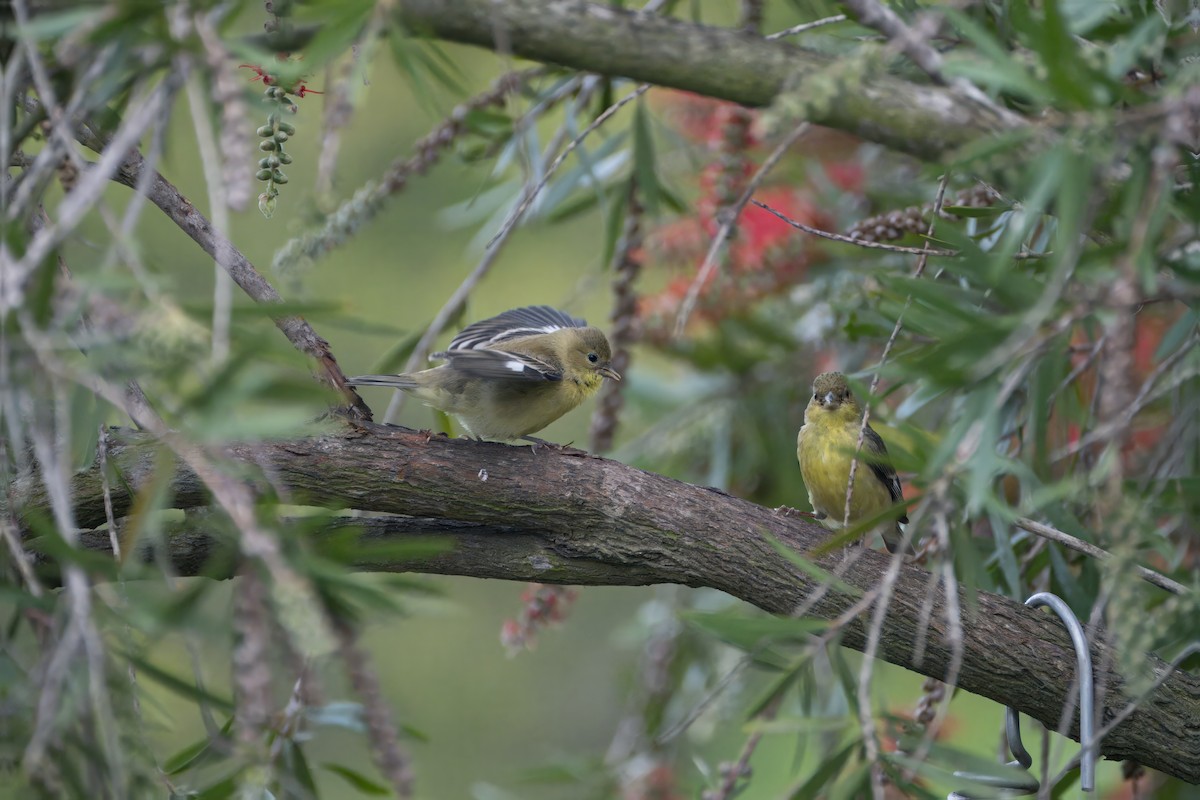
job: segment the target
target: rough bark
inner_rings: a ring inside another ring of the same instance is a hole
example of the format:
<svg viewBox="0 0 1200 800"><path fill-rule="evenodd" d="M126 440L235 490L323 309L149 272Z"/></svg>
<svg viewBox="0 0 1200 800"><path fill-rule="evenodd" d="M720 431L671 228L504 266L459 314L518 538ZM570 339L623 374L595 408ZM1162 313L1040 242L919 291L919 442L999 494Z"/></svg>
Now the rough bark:
<svg viewBox="0 0 1200 800"><path fill-rule="evenodd" d="M583 585L682 584L720 589L775 614L792 613L818 586L776 550L772 538L803 554L827 539L824 529L717 491L687 484L601 458L497 444L448 439L406 429L359 423L296 440L229 446L232 464L252 475L269 474L271 487L288 492L289 502L384 512L406 516L360 520L370 537L449 536L455 549L422 560L360 564L363 569L441 573ZM1074 658L1068 635L1056 619L995 594L964 592L959 604L967 611L960 688L1010 706L1056 728L1072 682ZM1176 672L1103 740L1101 751L1107 758L1132 760L1195 783L1200 781L1200 677ZM952 656L944 621L944 599L939 586L923 659L918 663L912 647L922 627L922 605L932 579L921 567L903 567L878 652L887 661L933 677L943 677ZM149 479L155 467L153 440L142 434L116 430L107 455L126 480L112 482L115 513L124 515L133 504L130 492ZM99 471L95 468L75 475L72 486L76 517L84 527L101 525L105 519ZM185 574L197 574L216 545L203 532L191 528L172 537L175 561ZM849 584L867 591L879 581L888 563L886 554L866 550L844 576ZM172 480L175 507L203 507L209 501L198 478L180 467ZM1112 672L1096 677L1105 690L1103 721L1129 704L1126 679ZM39 482L32 480L14 487L19 521L48 508ZM855 598L831 590L812 606L810 615L830 620L848 610ZM860 650L867 644L862 617L846 626L841 643ZM1147 655L1140 678L1151 682L1169 669L1161 660ZM1093 660L1099 666L1117 663L1102 643L1094 643ZM98 550L107 547L108 535L82 537ZM842 556L836 553L817 562L834 569Z"/></svg>
<svg viewBox="0 0 1200 800"><path fill-rule="evenodd" d="M1032 129L1027 120L960 88L920 85L856 67L839 69L832 57L780 41L769 40L738 30L711 27L601 4L563 0L401 0L397 12L402 24L417 33L571 68L686 90L751 106L770 106L785 90L793 93L809 121L842 130L930 161L942 161L963 146L989 136Z"/></svg>

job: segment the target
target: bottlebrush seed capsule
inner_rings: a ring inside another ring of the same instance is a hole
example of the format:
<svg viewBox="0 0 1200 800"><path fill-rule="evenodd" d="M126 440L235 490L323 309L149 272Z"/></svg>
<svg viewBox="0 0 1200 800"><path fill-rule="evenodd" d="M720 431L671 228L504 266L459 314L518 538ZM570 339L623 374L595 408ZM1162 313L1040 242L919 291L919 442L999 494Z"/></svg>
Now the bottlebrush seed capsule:
<svg viewBox="0 0 1200 800"><path fill-rule="evenodd" d="M278 126L280 131L290 136L295 134L296 130L294 126L289 123L285 122L280 122Z"/></svg>
<svg viewBox="0 0 1200 800"><path fill-rule="evenodd" d="M260 181L269 181L272 177L272 171L269 169L260 169L256 174L256 179Z"/></svg>
<svg viewBox="0 0 1200 800"><path fill-rule="evenodd" d="M277 149L277 145L275 141L271 139L266 139L261 141L259 145L260 149L264 151L273 151Z"/></svg>
<svg viewBox="0 0 1200 800"><path fill-rule="evenodd" d="M267 138L272 136L274 132L271 126L267 125L258 128L256 132L260 138Z"/></svg>
<svg viewBox="0 0 1200 800"><path fill-rule="evenodd" d="M288 140L289 136L281 130L281 131L274 134L274 138L276 142L282 143Z"/></svg>
<svg viewBox="0 0 1200 800"><path fill-rule="evenodd" d="M273 181L278 184L286 184L288 180L287 176L283 172L279 170L274 170L271 175Z"/></svg>
<svg viewBox="0 0 1200 800"><path fill-rule="evenodd" d="M287 165L293 163L293 159L290 155L285 152L278 152L278 159L283 165Z"/></svg>

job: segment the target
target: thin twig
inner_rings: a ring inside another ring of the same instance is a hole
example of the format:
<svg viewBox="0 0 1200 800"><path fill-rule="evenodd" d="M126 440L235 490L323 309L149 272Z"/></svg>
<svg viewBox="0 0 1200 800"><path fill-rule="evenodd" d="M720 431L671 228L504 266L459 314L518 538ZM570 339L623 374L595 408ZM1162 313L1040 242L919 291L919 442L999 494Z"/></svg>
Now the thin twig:
<svg viewBox="0 0 1200 800"><path fill-rule="evenodd" d="M878 604L872 617L864 661L859 675L858 692L859 713L866 759L872 765L871 776L872 792L876 800L883 800L884 791L880 772L875 766L879 756L879 744L870 705L870 688L875 655L877 651L888 603L904 559L904 553L913 537L916 524L915 518L892 557L882 582ZM848 527L856 473L870 417L870 405L865 403L854 456L850 465L844 508L843 527ZM868 395L873 397L885 365L903 324L904 316L912 301L910 294L897 317L892 331L886 343L875 371ZM948 170L940 180L927 235L931 237L943 204L949 177ZM920 254L913 272L912 279L920 279L927 265L927 254ZM961 652L958 660L961 665Z"/></svg>
<svg viewBox="0 0 1200 800"><path fill-rule="evenodd" d="M149 128L161 119L179 83L180 76L169 74L147 97L124 117L121 126L101 154L99 162L83 174L79 181L58 206L57 219L37 232L28 244L21 260L14 265L16 275L23 280L76 228L99 200L110 180L120 173L128 152Z"/></svg>
<svg viewBox="0 0 1200 800"><path fill-rule="evenodd" d="M728 800L736 795L740 779L750 776L749 762L765 733L764 728L759 727L751 733L744 744L737 761L731 765L722 765L725 773L722 781L717 790L711 793L706 793L704 800ZM772 720L777 714L783 698L782 692L771 700L756 717L762 720Z"/></svg>
<svg viewBox="0 0 1200 800"><path fill-rule="evenodd" d="M613 309L610 316L611 325L609 337L613 350L612 367L625 376L631 362L631 349L640 332L637 310L638 297L635 284L642 270L644 257L642 224L643 208L636 176L631 176L626 201L626 213L621 237L613 252ZM592 453L605 453L612 449L621 409L624 405L624 388L628 382L607 381L603 388L590 425L589 435Z"/></svg>
<svg viewBox="0 0 1200 800"><path fill-rule="evenodd" d="M411 758L400 742L397 728L384 699L378 675L371 665L368 655L359 642L357 633L344 621L334 626L340 642L340 654L345 664L349 679L362 704L362 714L373 758L379 770L389 781L399 798L411 798L414 793L414 777L411 766Z"/></svg>
<svg viewBox="0 0 1200 800"><path fill-rule="evenodd" d="M1106 336L1101 335L1092 346L1083 360L1081 360L1051 393L1046 400L1045 406L1047 416L1053 413L1055 402L1059 394L1063 391L1094 363L1105 344Z"/></svg>
<svg viewBox="0 0 1200 800"><path fill-rule="evenodd" d="M965 656L965 639L959 602L959 587L954 569L954 561L949 555L951 548L949 526L943 497L943 502L934 514L934 528L941 553L941 578L944 585L946 633L951 649L951 658L942 682L948 686L956 686ZM946 691L941 698L932 721L927 725L921 743L913 755L913 760L918 763L923 762L930 752L934 742L948 718L953 692ZM933 599L932 586L928 596Z"/></svg>
<svg viewBox="0 0 1200 800"><path fill-rule="evenodd" d="M108 437L106 425L100 424L97 447L102 490L105 514L114 559L118 564L122 562L122 554L118 529L115 518L107 463Z"/></svg>
<svg viewBox="0 0 1200 800"><path fill-rule="evenodd" d="M324 216L322 224L291 239L277 250L272 260L272 269L283 274L302 262L311 261L341 245L385 208L388 200L407 186L410 179L426 172L438 162L444 150L450 147L467 129L467 120L472 111L504 104L510 95L534 77L545 72L544 66L505 73L492 82L488 89L456 106L447 117L414 144L412 155L394 160L377 180L368 181L335 209Z"/></svg>
<svg viewBox="0 0 1200 800"><path fill-rule="evenodd" d="M4 540L6 546L29 593L36 598L42 597L45 591L31 566L29 555L21 545L20 538L15 525L6 517L0 515L0 535Z"/></svg>
<svg viewBox="0 0 1200 800"><path fill-rule="evenodd" d="M1178 363L1194 348L1200 345L1200 335L1195 335L1160 363L1144 382L1134 398L1115 419L1110 419L1073 443L1058 450L1051 454L1051 461L1057 461L1070 456L1086 448L1095 442L1108 438L1121 427L1129 425L1137 414L1163 394L1181 383L1194 377L1190 370L1173 376L1173 379L1166 387L1157 392L1152 391L1158 380L1163 376L1171 372ZM1101 393L1098 389L1096 395Z"/></svg>
<svg viewBox="0 0 1200 800"><path fill-rule="evenodd" d="M552 176L570 154L582 144L583 140L612 117L622 108L642 95L651 88L651 84L642 84L607 108L600 114L566 146L546 169L538 182L531 191L527 191L522 199L505 220L498 231L488 242L485 248L489 249L508 236L511 230L520 220L547 184Z"/></svg>
<svg viewBox="0 0 1200 800"><path fill-rule="evenodd" d="M1045 539L1059 543L1075 551L1103 561L1114 558L1114 554L1090 543L1070 535L1047 524L1023 517L1013 520L1014 526ZM1160 588L1178 595L1186 596L1190 594L1190 590L1182 584L1154 570L1135 564L1132 570L1142 579Z"/></svg>
<svg viewBox="0 0 1200 800"><path fill-rule="evenodd" d="M809 226L793 219L763 202L756 200L751 200L753 204L769 212L793 227L810 234L834 241L860 247L921 256L953 257L960 255L959 251L933 248L924 248L896 245L859 239Z"/></svg>
<svg viewBox="0 0 1200 800"><path fill-rule="evenodd" d="M765 37L768 40L774 40L804 33L817 28L846 21L849 18L844 14L838 14L832 16L801 24L770 34Z"/></svg>
<svg viewBox="0 0 1200 800"><path fill-rule="evenodd" d="M945 86L947 82L942 72L942 60L940 54L910 28L898 15L875 0L843 0L843 4L854 13L856 20L861 24L879 31L895 43L898 48L936 83Z"/></svg>
<svg viewBox="0 0 1200 800"><path fill-rule="evenodd" d="M716 267L718 253L732 232L743 210L766 177L795 142L809 130L809 123L801 123L784 139L766 159L751 178L743 192L732 205L721 211L722 224L712 241L704 259L683 300L675 322L674 335L678 337L682 334L687 322L697 303L700 294Z"/></svg>
<svg viewBox="0 0 1200 800"><path fill-rule="evenodd" d="M193 73L186 82L186 91L206 186L213 227L218 236L227 238L230 227L226 188L208 105L205 101L197 75ZM218 365L225 361L229 354L233 295L233 281L218 259L214 259L214 275L211 348L213 362Z"/></svg>

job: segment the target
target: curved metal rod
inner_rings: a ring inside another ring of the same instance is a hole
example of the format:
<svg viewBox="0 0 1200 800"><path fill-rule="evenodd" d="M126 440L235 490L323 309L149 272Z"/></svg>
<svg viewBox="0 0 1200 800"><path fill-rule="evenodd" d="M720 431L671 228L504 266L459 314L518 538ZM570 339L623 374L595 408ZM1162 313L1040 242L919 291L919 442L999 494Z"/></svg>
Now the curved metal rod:
<svg viewBox="0 0 1200 800"><path fill-rule="evenodd" d="M1095 737L1094 710L1094 682L1090 651L1083 627L1068 605L1056 595L1046 592L1039 592L1028 598L1024 605L1032 607L1049 607L1056 613L1068 629L1076 654L1080 712L1081 772L1081 791L1093 792L1095 783L1095 768L1098 749ZM1006 790L1002 797L1037 794L1040 787L1039 781L1031 774L1022 779L978 774L961 770L954 773L955 777L962 777L983 785ZM1023 744L1020 731L1019 713L1010 706L1006 714L1006 734L1009 748L1016 760L1008 765L1030 770L1033 759ZM973 800L973 796L963 792L955 792L949 795L948 800Z"/></svg>
<svg viewBox="0 0 1200 800"><path fill-rule="evenodd" d="M1081 761L1080 789L1088 793L1094 790L1097 749L1095 740L1093 671L1089 647L1083 627L1070 608L1061 598L1049 592L1039 592L1027 599L1025 605L1032 607L1049 607L1056 613L1067 628L1072 640L1076 655L1077 678L1079 687ZM1006 726L1010 749L1021 765L1029 769L1033 760L1022 743L1019 728L1018 712L1011 707L1007 709Z"/></svg>

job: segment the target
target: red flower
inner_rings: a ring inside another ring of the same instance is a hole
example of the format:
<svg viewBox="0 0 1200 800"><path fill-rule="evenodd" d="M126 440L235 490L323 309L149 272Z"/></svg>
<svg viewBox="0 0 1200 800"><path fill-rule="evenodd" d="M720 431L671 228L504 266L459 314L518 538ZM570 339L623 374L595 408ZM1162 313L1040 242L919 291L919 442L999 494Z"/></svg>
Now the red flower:
<svg viewBox="0 0 1200 800"><path fill-rule="evenodd" d="M250 82L261 82L268 86L278 85L278 78L260 66L251 64L240 64L239 68L249 69L255 73ZM299 79L290 87L284 90L289 94L293 94L302 99L308 94L324 94L322 92L308 88L305 79Z"/></svg>

